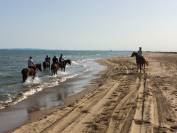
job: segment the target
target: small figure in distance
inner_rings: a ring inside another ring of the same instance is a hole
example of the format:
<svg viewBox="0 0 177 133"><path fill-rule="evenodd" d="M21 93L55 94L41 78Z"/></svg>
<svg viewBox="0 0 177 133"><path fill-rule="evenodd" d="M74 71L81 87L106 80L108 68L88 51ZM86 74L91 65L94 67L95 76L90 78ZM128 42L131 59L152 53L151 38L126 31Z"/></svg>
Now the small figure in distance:
<svg viewBox="0 0 177 133"><path fill-rule="evenodd" d="M43 63L43 67L45 71L46 68L50 68L50 58L47 54Z"/></svg>
<svg viewBox="0 0 177 133"><path fill-rule="evenodd" d="M139 56L143 56L142 53L142 47L139 47L139 48L138 52L137 52Z"/></svg>

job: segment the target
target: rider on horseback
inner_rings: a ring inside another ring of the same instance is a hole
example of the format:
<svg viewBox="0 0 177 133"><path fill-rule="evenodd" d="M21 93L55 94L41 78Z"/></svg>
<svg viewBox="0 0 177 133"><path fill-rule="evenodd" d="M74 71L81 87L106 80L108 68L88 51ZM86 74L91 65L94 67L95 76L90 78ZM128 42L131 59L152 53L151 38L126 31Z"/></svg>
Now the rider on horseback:
<svg viewBox="0 0 177 133"><path fill-rule="evenodd" d="M50 67L50 58L47 54L46 56L45 61L47 64L48 62Z"/></svg>
<svg viewBox="0 0 177 133"><path fill-rule="evenodd" d="M35 65L31 56L30 56L28 60L28 68L32 68L32 69L36 70L36 69Z"/></svg>
<svg viewBox="0 0 177 133"><path fill-rule="evenodd" d="M62 53L59 58L59 63L61 63L62 64L64 60Z"/></svg>
<svg viewBox="0 0 177 133"><path fill-rule="evenodd" d="M46 62L50 63L50 58L47 54L46 56L45 61Z"/></svg>
<svg viewBox="0 0 177 133"><path fill-rule="evenodd" d="M58 62L58 60L55 55L52 60L53 62L53 64L57 64Z"/></svg>
<svg viewBox="0 0 177 133"><path fill-rule="evenodd" d="M138 52L137 52L140 57L144 56L142 54L142 47L139 47L139 48Z"/></svg>

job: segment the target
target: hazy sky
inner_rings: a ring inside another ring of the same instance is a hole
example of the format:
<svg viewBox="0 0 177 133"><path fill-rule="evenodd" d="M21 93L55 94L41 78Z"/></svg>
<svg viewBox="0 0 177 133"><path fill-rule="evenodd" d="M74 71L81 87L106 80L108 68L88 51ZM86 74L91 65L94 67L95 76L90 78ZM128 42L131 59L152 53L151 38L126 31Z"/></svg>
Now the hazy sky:
<svg viewBox="0 0 177 133"><path fill-rule="evenodd" d="M92 50L96 49L101 50L132 50L136 49L140 46L142 46L144 50L156 50L177 51L177 0L47 0L0 0L0 48L33 48L56 49L68 49L72 50L81 49L87 49Z"/></svg>

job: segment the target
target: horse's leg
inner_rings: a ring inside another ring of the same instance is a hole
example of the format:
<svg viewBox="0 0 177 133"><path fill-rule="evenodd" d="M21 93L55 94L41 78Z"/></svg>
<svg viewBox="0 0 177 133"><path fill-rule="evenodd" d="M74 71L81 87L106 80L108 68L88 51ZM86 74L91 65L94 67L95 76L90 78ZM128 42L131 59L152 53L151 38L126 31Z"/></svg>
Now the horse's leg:
<svg viewBox="0 0 177 133"><path fill-rule="evenodd" d="M139 65L140 69L140 73L141 73L142 65L141 64Z"/></svg>
<svg viewBox="0 0 177 133"><path fill-rule="evenodd" d="M33 81L35 78L35 74L33 74L33 79L32 77Z"/></svg>
<svg viewBox="0 0 177 133"><path fill-rule="evenodd" d="M137 72L139 72L140 68L140 64L138 64L137 67Z"/></svg>
<svg viewBox="0 0 177 133"><path fill-rule="evenodd" d="M25 82L27 78L27 75L23 74L23 82Z"/></svg>

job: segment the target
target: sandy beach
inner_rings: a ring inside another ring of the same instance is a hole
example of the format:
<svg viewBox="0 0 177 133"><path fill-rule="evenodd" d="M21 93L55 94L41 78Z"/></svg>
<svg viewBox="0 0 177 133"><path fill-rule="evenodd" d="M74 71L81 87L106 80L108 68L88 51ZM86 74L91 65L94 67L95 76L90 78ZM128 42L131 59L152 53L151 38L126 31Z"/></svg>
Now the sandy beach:
<svg viewBox="0 0 177 133"><path fill-rule="evenodd" d="M32 113L29 121L25 124L13 131L15 133L45 133L43 132L52 133L80 133L82 132L95 133L153 133L162 132L173 133L177 132L177 54L173 53L155 53L147 52L145 56L149 63L145 73L137 73L136 70L135 58L125 57L116 57L100 60L99 63L108 66L106 70L100 73L99 78L95 80L81 92L72 96L65 102L65 106L47 110L43 110Z"/></svg>

